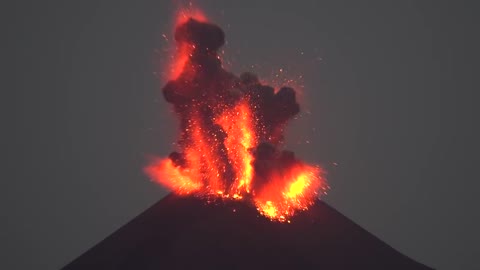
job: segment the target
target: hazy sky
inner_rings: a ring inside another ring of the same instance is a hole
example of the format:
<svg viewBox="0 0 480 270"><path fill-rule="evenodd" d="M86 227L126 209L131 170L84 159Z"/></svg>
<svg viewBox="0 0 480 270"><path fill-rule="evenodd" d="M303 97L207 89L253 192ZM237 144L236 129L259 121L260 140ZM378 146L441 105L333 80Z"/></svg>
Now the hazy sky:
<svg viewBox="0 0 480 270"><path fill-rule="evenodd" d="M291 77L303 76L302 100L304 104L304 116L292 125L288 135L288 147L306 160L324 165L332 188L325 200L348 217L404 254L427 265L440 269L477 269L480 252L478 194L479 187L478 76L478 3L457 1L346 1L252 1L196 1L210 19L223 27L227 37L226 57L233 72L255 71L267 81L272 80L272 73L281 68ZM165 195L166 191L149 181L142 171L148 154L164 156L171 152L177 124L161 94L162 81L156 75L168 55L163 51L171 45L162 37L163 33L170 35L175 8L171 1L33 1L4 6L7 30L3 36L7 72L1 92L7 94L2 106L6 127L2 132L3 163L1 197L1 269L57 269L78 256Z"/></svg>

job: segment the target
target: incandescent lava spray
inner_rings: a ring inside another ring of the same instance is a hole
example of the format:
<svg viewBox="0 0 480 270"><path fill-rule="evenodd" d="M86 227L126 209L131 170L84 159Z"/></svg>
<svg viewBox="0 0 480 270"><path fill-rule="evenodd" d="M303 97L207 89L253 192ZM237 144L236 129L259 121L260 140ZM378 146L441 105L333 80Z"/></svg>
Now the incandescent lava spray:
<svg viewBox="0 0 480 270"><path fill-rule="evenodd" d="M284 137L283 135L286 122L300 112L300 107L296 100L295 89L288 87L277 89L261 83L256 75L249 73L243 73L238 77L222 68L221 58L217 52L225 43L225 35L222 29L210 23L202 16L194 16L178 22L175 31L178 55L175 59L174 68L170 79L163 89L163 94L167 102L171 103L180 121L180 135L177 143L178 149L170 154L168 158L154 160L145 168L145 172L154 180L177 194L240 200L253 203L260 213L273 220L285 221L297 211L307 209L328 187L324 179L324 172L320 167L308 164L297 159L292 151L281 150Z"/></svg>

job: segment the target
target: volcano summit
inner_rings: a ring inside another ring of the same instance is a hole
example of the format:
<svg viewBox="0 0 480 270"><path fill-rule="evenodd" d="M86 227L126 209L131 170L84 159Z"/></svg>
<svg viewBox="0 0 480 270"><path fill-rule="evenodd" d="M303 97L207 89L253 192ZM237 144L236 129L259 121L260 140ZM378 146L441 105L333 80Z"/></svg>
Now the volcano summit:
<svg viewBox="0 0 480 270"><path fill-rule="evenodd" d="M425 270L430 269L399 253L318 199L328 189L322 168L300 161L293 152L282 149L285 124L301 110L292 87L275 89L260 82L256 75L247 72L238 77L223 69L217 50L225 43L225 35L222 29L206 21L203 16L181 19L176 27L177 56L172 64L172 74L162 91L166 101L171 103L180 121L180 135L177 143L178 149L170 154L168 158L152 160L145 170L151 179L170 189L172 193L69 264L63 269L236 269L404 269Z"/></svg>
<svg viewBox="0 0 480 270"><path fill-rule="evenodd" d="M65 267L64 270L88 269L231 269L326 269L331 270L344 269L393 270L397 269L426 270L431 269L401 254L345 217L323 202L318 200L306 211L300 212L293 216L290 223L274 222L258 213L255 208L241 201L219 199L209 202L195 196L180 196L171 194L134 219Z"/></svg>

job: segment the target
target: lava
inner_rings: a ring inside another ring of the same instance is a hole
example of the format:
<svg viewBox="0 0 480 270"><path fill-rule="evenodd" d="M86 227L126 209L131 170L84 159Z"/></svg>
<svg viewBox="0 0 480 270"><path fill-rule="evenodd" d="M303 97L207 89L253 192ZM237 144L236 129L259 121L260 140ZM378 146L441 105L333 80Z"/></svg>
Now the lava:
<svg viewBox="0 0 480 270"><path fill-rule="evenodd" d="M288 86L276 89L264 84L253 73L245 73L237 76L223 69L217 50L225 43L225 36L222 29L208 21L204 15L198 11L190 12L181 11L178 17L174 36L177 44L177 50L171 68L170 79L163 89L164 98L172 104L180 122L180 137L177 143L179 149L167 158L153 160L145 169L145 173L153 180L180 195L194 195L208 198L213 196L228 199L239 199L254 204L261 214L273 220L286 221L297 211L306 210L327 188L323 170L318 166L308 164L296 158L292 152L281 149L284 138L283 134L287 121L299 113L300 107L296 100L296 91Z"/></svg>

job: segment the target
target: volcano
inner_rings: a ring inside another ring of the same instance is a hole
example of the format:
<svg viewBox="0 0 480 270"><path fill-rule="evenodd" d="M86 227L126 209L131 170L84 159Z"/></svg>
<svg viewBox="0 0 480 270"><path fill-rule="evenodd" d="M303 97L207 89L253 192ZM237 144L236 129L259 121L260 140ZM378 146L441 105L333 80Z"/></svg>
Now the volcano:
<svg viewBox="0 0 480 270"><path fill-rule="evenodd" d="M403 255L338 212L324 202L318 200L306 211L300 212L292 218L290 223L282 222L274 222L258 213L254 206L241 201L217 199L209 202L194 196L180 196L171 193L62 269L68 270L83 269L383 269L413 269L424 270L431 269Z"/></svg>
<svg viewBox="0 0 480 270"><path fill-rule="evenodd" d="M174 34L177 52L168 81L162 90L165 100L171 104L180 124L176 149L166 158L154 158L143 171L153 180L173 192L68 265L63 269L383 269L430 269L404 256L352 222L319 199L329 188L325 180L325 172L320 166L306 163L295 156L294 152L284 149L284 133L287 122L295 117L300 111L295 89L287 85L277 89L265 84L254 73L246 72L238 76L224 69L219 49L225 44L225 34L220 27L195 14L186 14L178 21Z"/></svg>

